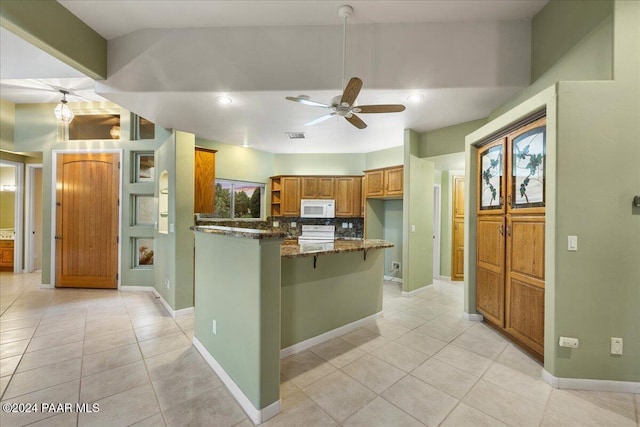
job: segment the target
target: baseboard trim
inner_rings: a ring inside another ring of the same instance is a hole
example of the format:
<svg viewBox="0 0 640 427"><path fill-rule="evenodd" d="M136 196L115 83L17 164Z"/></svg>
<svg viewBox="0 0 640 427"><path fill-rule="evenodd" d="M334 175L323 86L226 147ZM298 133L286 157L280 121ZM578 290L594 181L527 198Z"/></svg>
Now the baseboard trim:
<svg viewBox="0 0 640 427"><path fill-rule="evenodd" d="M51 284L40 284L39 287L41 289L54 289L54 286Z"/></svg>
<svg viewBox="0 0 640 427"><path fill-rule="evenodd" d="M483 321L483 315L475 313L469 313L465 312L464 311L463 316L465 320L474 321Z"/></svg>
<svg viewBox="0 0 640 427"><path fill-rule="evenodd" d="M446 276L440 275L439 278L440 280L444 280L451 281L451 276Z"/></svg>
<svg viewBox="0 0 640 427"><path fill-rule="evenodd" d="M401 292L401 296L404 297L409 298L414 296L428 289L433 284L429 284L409 292L403 291Z"/></svg>
<svg viewBox="0 0 640 427"><path fill-rule="evenodd" d="M151 292L155 289L151 286L121 286L120 285L119 290L126 291L142 291Z"/></svg>
<svg viewBox="0 0 640 427"><path fill-rule="evenodd" d="M398 278L391 276L385 275L384 278L385 281L390 281L394 282L401 283L403 282L402 278Z"/></svg>
<svg viewBox="0 0 640 427"><path fill-rule="evenodd" d="M382 311L374 314L350 323L324 333L300 342L286 348L280 350L280 359L307 349L321 343L350 332L361 327L370 322L382 317L383 313Z"/></svg>
<svg viewBox="0 0 640 427"><path fill-rule="evenodd" d="M586 379L578 378L563 378L554 376L544 369L542 371L542 378L553 387L559 389L583 390L592 391L614 392L629 393L640 393L640 382L633 382L609 380Z"/></svg>
<svg viewBox="0 0 640 427"><path fill-rule="evenodd" d="M256 408L219 363L215 359L198 339L194 335L193 342L194 346L213 370L220 378L254 424L258 425L266 421L280 413L281 407L281 401L279 400L260 410Z"/></svg>
<svg viewBox="0 0 640 427"><path fill-rule="evenodd" d="M160 302L168 313L174 318L192 313L194 312L194 307L188 307L183 309L175 310L170 306L162 296L155 288L150 288L156 298L158 298Z"/></svg>

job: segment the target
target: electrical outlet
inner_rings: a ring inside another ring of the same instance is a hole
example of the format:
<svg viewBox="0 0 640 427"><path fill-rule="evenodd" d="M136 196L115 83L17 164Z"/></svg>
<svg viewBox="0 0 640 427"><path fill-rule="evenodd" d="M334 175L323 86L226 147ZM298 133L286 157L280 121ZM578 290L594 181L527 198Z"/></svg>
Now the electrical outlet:
<svg viewBox="0 0 640 427"><path fill-rule="evenodd" d="M352 229L353 227L353 223L349 223L348 226L349 229Z"/></svg>
<svg viewBox="0 0 640 427"><path fill-rule="evenodd" d="M396 262L392 262L392 271L399 271L400 269L400 262L394 261Z"/></svg>
<svg viewBox="0 0 640 427"><path fill-rule="evenodd" d="M165 278L165 285L167 289L170 289L170 280L167 278Z"/></svg>
<svg viewBox="0 0 640 427"><path fill-rule="evenodd" d="M296 228L297 224L296 222L291 222L290 225L291 228Z"/></svg>
<svg viewBox="0 0 640 427"><path fill-rule="evenodd" d="M622 355L623 353L623 339L621 338L612 337L611 339L610 348L610 354L615 355Z"/></svg>
<svg viewBox="0 0 640 427"><path fill-rule="evenodd" d="M217 323L215 319L213 319L212 322L212 330L213 334L217 334Z"/></svg>
<svg viewBox="0 0 640 427"><path fill-rule="evenodd" d="M278 228L279 226L279 222L277 221L273 221L273 225L272 223L273 228Z"/></svg>
<svg viewBox="0 0 640 427"><path fill-rule="evenodd" d="M564 337L560 337L559 340L559 346L563 347L574 348L578 348L579 344L579 340L576 338Z"/></svg>
<svg viewBox="0 0 640 427"><path fill-rule="evenodd" d="M348 228L348 223L344 222L342 224L342 228L344 229Z"/></svg>

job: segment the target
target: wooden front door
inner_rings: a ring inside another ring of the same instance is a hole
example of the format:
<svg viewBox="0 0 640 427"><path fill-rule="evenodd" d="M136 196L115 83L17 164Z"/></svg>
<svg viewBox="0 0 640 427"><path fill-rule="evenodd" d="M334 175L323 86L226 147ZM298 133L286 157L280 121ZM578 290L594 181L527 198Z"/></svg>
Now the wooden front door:
<svg viewBox="0 0 640 427"><path fill-rule="evenodd" d="M56 287L106 288L117 289L119 218L118 217L119 191L119 154L115 153L63 154L58 155L56 183Z"/></svg>
<svg viewBox="0 0 640 427"><path fill-rule="evenodd" d="M453 176L453 195L452 236L452 245L451 276L451 281L460 281L464 280L464 195L465 185L464 176Z"/></svg>

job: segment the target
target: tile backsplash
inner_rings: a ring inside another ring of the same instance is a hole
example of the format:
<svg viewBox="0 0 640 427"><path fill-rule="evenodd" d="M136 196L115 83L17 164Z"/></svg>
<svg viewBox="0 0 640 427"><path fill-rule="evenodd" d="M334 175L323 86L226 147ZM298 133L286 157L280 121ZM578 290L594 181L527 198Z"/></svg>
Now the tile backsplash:
<svg viewBox="0 0 640 427"><path fill-rule="evenodd" d="M364 230L364 221L362 217L325 219L293 217L268 217L266 221L256 220L234 220L214 218L210 215L204 214L198 214L195 219L196 225L218 225L232 227L259 229L272 229L281 231L287 233L287 238L296 238L302 233L302 225L335 225L336 229L336 238L363 238ZM274 223L279 224L275 228ZM342 228L344 224L347 228ZM295 222L295 226L291 225Z"/></svg>

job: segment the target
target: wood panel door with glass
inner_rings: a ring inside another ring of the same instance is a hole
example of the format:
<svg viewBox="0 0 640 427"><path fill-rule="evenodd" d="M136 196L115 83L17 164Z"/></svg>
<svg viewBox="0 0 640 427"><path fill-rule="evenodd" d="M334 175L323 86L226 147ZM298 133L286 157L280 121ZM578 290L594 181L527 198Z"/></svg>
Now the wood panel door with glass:
<svg viewBox="0 0 640 427"><path fill-rule="evenodd" d="M476 293L476 308L489 322L502 329L517 342L542 358L544 351L545 185L545 156L546 122L544 117L521 127L478 149L478 178Z"/></svg>

